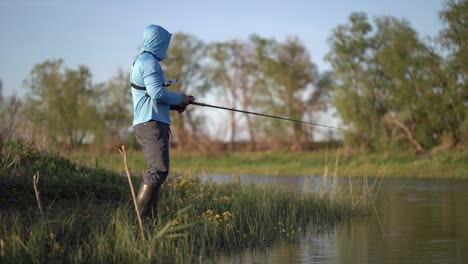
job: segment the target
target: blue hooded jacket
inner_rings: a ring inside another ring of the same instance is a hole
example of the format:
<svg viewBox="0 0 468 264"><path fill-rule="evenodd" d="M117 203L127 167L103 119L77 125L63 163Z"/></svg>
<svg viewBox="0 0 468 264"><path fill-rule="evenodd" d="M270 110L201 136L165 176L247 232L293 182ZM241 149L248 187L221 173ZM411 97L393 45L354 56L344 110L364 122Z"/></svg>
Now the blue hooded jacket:
<svg viewBox="0 0 468 264"><path fill-rule="evenodd" d="M161 26L153 25L149 25L144 32L144 40L143 45L131 71L130 78L131 83L139 86L146 87L147 91L139 90L132 88L132 92L134 112L133 126L152 120L159 121L168 124L171 122L169 113L170 111L170 105L177 105L181 104L183 99L182 94L169 91L163 86L165 83L165 78L159 61L163 61L166 55L172 35ZM147 93L149 96L144 95Z"/></svg>

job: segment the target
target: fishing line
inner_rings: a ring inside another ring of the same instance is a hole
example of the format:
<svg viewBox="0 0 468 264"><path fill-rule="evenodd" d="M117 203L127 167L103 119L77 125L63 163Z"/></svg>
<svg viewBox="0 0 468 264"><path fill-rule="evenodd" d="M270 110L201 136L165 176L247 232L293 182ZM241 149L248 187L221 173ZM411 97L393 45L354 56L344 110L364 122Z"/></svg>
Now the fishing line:
<svg viewBox="0 0 468 264"><path fill-rule="evenodd" d="M322 127L339 130L346 131L348 131L346 129L342 128L325 125L316 123L298 120L289 118L271 115L253 112L231 108L207 104L206 103L196 102L194 100L189 103L191 104L199 106L215 108L225 110L243 113L249 114L266 117L272 118L289 121L304 124L312 125Z"/></svg>

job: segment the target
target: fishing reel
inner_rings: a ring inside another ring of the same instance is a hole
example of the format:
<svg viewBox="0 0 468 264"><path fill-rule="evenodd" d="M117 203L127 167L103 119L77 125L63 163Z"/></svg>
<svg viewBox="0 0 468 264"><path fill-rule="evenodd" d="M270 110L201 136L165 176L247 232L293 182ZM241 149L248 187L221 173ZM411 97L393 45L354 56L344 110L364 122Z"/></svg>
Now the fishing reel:
<svg viewBox="0 0 468 264"><path fill-rule="evenodd" d="M165 84L162 86L167 87L168 87L172 85L176 84L177 80L175 78L173 79L166 80Z"/></svg>
<svg viewBox="0 0 468 264"><path fill-rule="evenodd" d="M189 98L189 104L194 104L195 100L195 97L190 95Z"/></svg>

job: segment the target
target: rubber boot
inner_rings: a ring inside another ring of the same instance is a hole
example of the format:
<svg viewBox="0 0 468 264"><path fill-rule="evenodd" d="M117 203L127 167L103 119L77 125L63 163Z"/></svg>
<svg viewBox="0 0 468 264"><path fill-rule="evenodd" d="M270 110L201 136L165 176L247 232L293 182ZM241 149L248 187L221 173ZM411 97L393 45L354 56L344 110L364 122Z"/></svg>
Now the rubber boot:
<svg viewBox="0 0 468 264"><path fill-rule="evenodd" d="M152 202L154 198L156 191L156 190L155 186L153 186L146 184L142 183L138 194L137 197L137 201L139 213L141 218L144 219L150 216L151 216L151 212Z"/></svg>

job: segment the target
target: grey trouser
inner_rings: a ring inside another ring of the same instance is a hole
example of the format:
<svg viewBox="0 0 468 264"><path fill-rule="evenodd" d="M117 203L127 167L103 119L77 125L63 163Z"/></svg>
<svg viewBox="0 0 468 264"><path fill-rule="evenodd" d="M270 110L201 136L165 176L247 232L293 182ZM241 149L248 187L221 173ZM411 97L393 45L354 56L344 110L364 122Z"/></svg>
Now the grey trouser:
<svg viewBox="0 0 468 264"><path fill-rule="evenodd" d="M167 177L169 169L169 125L164 123L151 120L151 121L134 126L134 130L138 141L142 147L147 165L147 171L143 178L144 183L153 186L163 183Z"/></svg>

